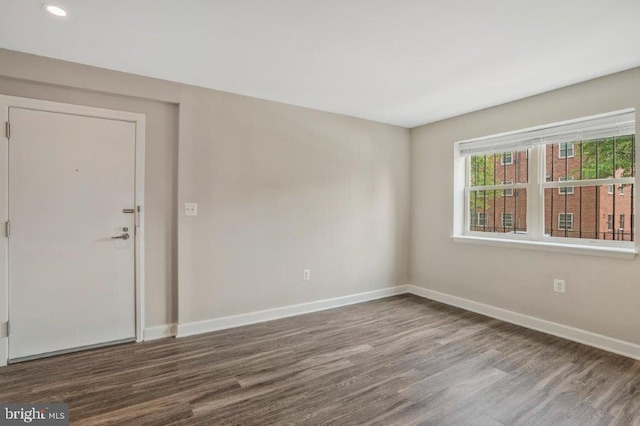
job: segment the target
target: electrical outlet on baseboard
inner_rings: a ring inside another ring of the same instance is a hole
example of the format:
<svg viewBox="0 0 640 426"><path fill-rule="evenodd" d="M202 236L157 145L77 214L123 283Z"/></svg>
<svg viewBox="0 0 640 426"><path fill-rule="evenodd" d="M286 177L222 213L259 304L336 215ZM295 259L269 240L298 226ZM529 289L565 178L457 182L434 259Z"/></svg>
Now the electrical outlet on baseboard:
<svg viewBox="0 0 640 426"><path fill-rule="evenodd" d="M565 293L566 287L565 280L561 279L554 279L553 281L554 291L558 293Z"/></svg>
<svg viewBox="0 0 640 426"><path fill-rule="evenodd" d="M303 281L310 281L311 279L311 274L310 269L304 269L303 272Z"/></svg>

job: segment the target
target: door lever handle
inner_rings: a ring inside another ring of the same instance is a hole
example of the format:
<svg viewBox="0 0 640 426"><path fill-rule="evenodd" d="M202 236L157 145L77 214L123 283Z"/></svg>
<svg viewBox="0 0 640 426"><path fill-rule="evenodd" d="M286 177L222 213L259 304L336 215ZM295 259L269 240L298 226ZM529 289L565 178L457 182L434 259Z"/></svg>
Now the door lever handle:
<svg viewBox="0 0 640 426"><path fill-rule="evenodd" d="M126 240L130 238L129 234L127 233L123 233L122 235L118 236L112 236L111 239L121 239Z"/></svg>

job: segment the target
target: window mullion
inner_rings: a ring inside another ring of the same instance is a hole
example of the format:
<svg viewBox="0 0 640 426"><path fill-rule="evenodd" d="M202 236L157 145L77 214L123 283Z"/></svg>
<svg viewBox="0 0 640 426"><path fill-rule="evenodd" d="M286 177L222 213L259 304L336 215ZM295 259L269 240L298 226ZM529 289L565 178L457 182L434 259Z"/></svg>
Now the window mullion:
<svg viewBox="0 0 640 426"><path fill-rule="evenodd" d="M544 232L544 218L542 210L544 206L542 199L543 192L541 180L544 176L544 172L540 169L544 166L543 156L544 150L544 145L538 145L531 149L529 155L529 166L527 206L527 224L528 232L532 239L536 240L540 239Z"/></svg>

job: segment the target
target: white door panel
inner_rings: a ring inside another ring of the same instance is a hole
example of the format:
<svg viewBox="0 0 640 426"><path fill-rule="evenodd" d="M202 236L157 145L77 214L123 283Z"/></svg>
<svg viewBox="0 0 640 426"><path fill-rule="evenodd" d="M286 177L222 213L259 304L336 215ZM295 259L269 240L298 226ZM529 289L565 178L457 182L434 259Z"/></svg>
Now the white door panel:
<svg viewBox="0 0 640 426"><path fill-rule="evenodd" d="M11 330L9 338L9 360L13 359L127 339L135 337L135 243L135 215L123 213L123 209L133 209L135 204L135 123L18 108L9 109L11 133L9 148L9 217L11 228L9 243L9 315ZM124 233L123 228L128 228L129 240L110 239Z"/></svg>

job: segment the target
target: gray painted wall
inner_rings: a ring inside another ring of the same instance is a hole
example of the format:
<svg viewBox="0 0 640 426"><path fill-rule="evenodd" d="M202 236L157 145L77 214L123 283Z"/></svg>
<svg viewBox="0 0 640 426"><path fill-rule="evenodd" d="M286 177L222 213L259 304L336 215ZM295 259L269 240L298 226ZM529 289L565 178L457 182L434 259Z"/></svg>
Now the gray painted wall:
<svg viewBox="0 0 640 426"><path fill-rule="evenodd" d="M456 141L633 107L640 112L640 69L634 69L503 105L412 129L411 168L412 172L411 283L433 290L635 343L640 343L640 260L621 260L598 257L468 245L451 241L453 214L453 145ZM562 295L552 292L553 277L566 279L568 292Z"/></svg>
<svg viewBox="0 0 640 426"><path fill-rule="evenodd" d="M147 294L147 328L176 321L187 323L406 284L409 268L409 155L410 149L409 130L365 120L29 55L0 49L0 93L147 113ZM182 213L183 202L198 202L198 217L185 217ZM312 269L312 282L302 284L302 269Z"/></svg>
<svg viewBox="0 0 640 426"><path fill-rule="evenodd" d="M193 101L181 104L181 125L179 190L181 201L199 202L198 218L180 216L179 271L180 321L187 322L362 292L406 283L408 278L409 206L409 130L363 120L234 95L198 96L203 91L193 89ZM311 283L301 282L303 268L311 269Z"/></svg>

